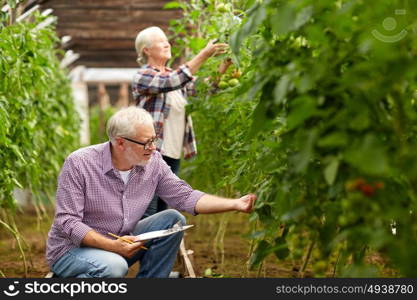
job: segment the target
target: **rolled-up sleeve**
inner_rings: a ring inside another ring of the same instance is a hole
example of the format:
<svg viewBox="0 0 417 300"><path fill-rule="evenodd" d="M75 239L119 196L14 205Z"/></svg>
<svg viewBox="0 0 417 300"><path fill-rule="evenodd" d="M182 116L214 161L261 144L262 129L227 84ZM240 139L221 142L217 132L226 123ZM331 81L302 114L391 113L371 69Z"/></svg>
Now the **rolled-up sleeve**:
<svg viewBox="0 0 417 300"><path fill-rule="evenodd" d="M165 93L175 90L183 88L190 82L194 80L190 70L187 65L181 65L178 69L168 72L162 73L155 70L149 67L140 69L135 75L133 79L132 86L134 93L140 95L145 95Z"/></svg>
<svg viewBox="0 0 417 300"><path fill-rule="evenodd" d="M161 157L159 165L160 171L159 181L156 190L156 194L165 201L172 207L181 211L187 212L193 215L198 215L195 211L195 207L198 201L205 193L197 190L192 189L187 183L176 176Z"/></svg>
<svg viewBox="0 0 417 300"><path fill-rule="evenodd" d="M85 185L83 176L78 170L78 165L76 160L70 156L65 162L58 179L58 186L56 198L56 208L55 223L62 231L75 245L79 246L86 235L92 228L82 222L84 214L85 190Z"/></svg>

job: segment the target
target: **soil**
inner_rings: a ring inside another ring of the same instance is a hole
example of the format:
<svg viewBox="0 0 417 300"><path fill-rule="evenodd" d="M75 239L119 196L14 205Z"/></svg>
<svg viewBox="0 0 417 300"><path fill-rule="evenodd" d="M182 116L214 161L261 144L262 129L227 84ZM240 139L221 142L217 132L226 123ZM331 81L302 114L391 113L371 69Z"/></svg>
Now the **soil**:
<svg viewBox="0 0 417 300"><path fill-rule="evenodd" d="M301 262L294 262L290 260L280 261L274 256L268 256L259 270L248 270L248 255L250 251L250 241L244 237L250 230L247 215L235 213L229 213L225 215L213 215L187 216L187 223L196 225L185 233L185 248L194 251L191 256L193 267L197 277L231 277L235 278L262 277L279 278L298 277ZM44 277L49 271L45 258L45 248L47 235L52 221L53 212L50 211L48 217L38 218L34 210L28 209L17 213L15 220L25 243L24 248L31 251L25 251L27 262L27 276L25 275L23 261L15 239L4 227L0 227L0 276L11 278L20 278L24 277L35 278ZM173 269L179 271L184 277L188 275L179 257ZM129 269L128 277L134 277L140 265L136 264ZM222 228L227 228L222 242L218 235ZM312 273L308 268L304 276L313 277Z"/></svg>

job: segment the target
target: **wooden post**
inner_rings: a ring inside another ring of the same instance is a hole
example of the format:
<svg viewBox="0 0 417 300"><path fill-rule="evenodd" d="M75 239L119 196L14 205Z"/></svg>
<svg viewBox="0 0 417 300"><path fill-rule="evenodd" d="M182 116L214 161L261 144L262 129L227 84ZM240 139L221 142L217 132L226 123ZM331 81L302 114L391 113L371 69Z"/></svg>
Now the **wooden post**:
<svg viewBox="0 0 417 300"><path fill-rule="evenodd" d="M129 84L127 83L121 83L120 86L119 93L119 97L117 101L116 106L118 108L127 107L129 104L129 95L128 97L129 90L128 92Z"/></svg>
<svg viewBox="0 0 417 300"><path fill-rule="evenodd" d="M80 137L80 141L82 145L89 145L90 143L89 113L89 107L88 88L87 84L84 80L84 74L87 69L83 66L76 66L70 73L72 92L76 109L81 119Z"/></svg>
<svg viewBox="0 0 417 300"><path fill-rule="evenodd" d="M104 112L110 105L110 100L106 90L105 85L104 83L99 83L98 86L98 92L99 112L99 139L102 140L104 136L105 132L105 119Z"/></svg>

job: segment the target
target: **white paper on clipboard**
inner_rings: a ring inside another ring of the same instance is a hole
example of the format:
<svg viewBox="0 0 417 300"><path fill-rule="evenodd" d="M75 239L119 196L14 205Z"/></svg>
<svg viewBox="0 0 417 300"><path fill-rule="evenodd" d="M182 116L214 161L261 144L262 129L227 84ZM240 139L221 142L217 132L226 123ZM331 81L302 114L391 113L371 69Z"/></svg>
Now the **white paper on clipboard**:
<svg viewBox="0 0 417 300"><path fill-rule="evenodd" d="M176 224L171 228L167 229L148 232L135 236L135 238L134 242L144 241L156 238L164 237L178 232L183 231L194 226L194 225L175 226L178 224Z"/></svg>

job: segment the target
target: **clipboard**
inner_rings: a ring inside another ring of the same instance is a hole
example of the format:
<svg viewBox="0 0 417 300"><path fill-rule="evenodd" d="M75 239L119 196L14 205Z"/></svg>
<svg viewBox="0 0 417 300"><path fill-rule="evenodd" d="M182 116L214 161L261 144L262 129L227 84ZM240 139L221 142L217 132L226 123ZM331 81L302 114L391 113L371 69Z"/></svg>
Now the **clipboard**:
<svg viewBox="0 0 417 300"><path fill-rule="evenodd" d="M140 242L162 237L168 236L172 234L186 230L194 226L195 225L185 225L183 226L177 223L172 227L164 230L160 230L148 232L135 236L135 238L134 242Z"/></svg>

